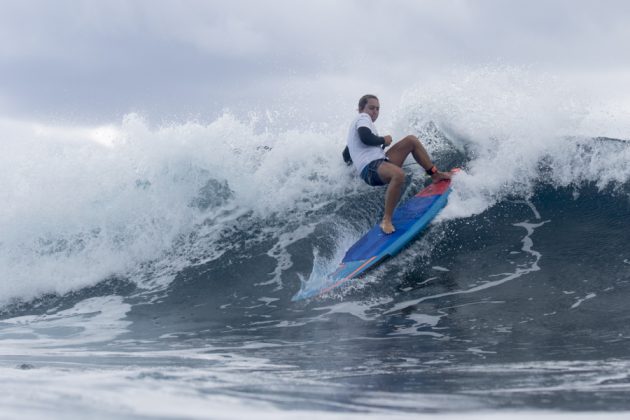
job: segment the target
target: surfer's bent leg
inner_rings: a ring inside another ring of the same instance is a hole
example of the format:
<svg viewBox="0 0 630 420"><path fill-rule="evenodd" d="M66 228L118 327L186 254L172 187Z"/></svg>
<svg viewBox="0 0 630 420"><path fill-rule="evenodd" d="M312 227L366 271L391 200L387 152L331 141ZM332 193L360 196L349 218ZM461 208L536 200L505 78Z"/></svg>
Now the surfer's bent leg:
<svg viewBox="0 0 630 420"><path fill-rule="evenodd" d="M409 135L404 138L395 144L388 150L386 154L390 161L394 164L401 167L409 154L411 154L417 163L426 171L430 170L434 166L426 150L417 137L412 135ZM437 181L441 179L447 179L451 177L451 173L437 171L431 174L433 180Z"/></svg>
<svg viewBox="0 0 630 420"><path fill-rule="evenodd" d="M393 212L400 198L401 192L405 177L403 170L398 166L388 162L384 162L378 166L378 174L382 180L388 184L385 197L385 202L384 215L380 226L384 233L389 234L395 231L392 221Z"/></svg>

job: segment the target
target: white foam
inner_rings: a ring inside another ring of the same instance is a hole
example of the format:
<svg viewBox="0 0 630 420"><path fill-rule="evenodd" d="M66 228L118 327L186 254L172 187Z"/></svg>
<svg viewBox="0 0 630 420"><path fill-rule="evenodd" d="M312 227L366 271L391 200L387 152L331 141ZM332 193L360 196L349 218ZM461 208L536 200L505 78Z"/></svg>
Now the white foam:
<svg viewBox="0 0 630 420"><path fill-rule="evenodd" d="M546 182L554 186L564 186L589 181L595 182L601 189L610 184L619 185L630 180L630 168L625 164L630 156L630 143L592 141L593 136L617 136L624 139L630 136L626 120L618 117L618 109L611 115L614 105L597 100L579 84L515 67L497 66L473 69L461 69L407 91L403 99L395 126L399 132L413 132L422 133L429 121L438 126L458 149L465 150L473 158L453 181L454 190L441 218L464 217L481 213L494 204L511 196L527 197L538 182ZM429 142L430 151L444 150L444 145L439 143L436 148ZM604 115L608 115L607 125L601 123Z"/></svg>
<svg viewBox="0 0 630 420"><path fill-rule="evenodd" d="M433 315L418 313L405 314L405 321L411 321L411 324L404 323L400 325L396 325L396 329L387 335L392 336L407 335L416 336L431 336L437 338L441 338L445 335L431 331L423 330L419 328L431 328L436 326L444 315Z"/></svg>
<svg viewBox="0 0 630 420"><path fill-rule="evenodd" d="M274 276L271 280L255 284L256 286L272 284L276 284L276 289L281 289L283 285L281 279L282 272L286 271L293 265L290 254L287 251L287 247L291 244L312 234L315 228L315 224L307 224L289 232L280 234L278 238L278 242L266 253L278 262L273 272Z"/></svg>
<svg viewBox="0 0 630 420"><path fill-rule="evenodd" d="M127 115L120 125L91 128L59 126L28 122L0 122L4 150L0 158L0 198L4 204L0 210L0 292L0 306L15 298L30 299L44 293L64 293L94 284L112 275L126 276L143 288L155 289L167 285L181 267L206 262L220 257L228 248L216 244L223 230L245 215L264 218L280 212L285 220L299 226L305 211L313 211L333 200L349 188L340 180L353 178L338 156L343 136L307 131L260 131L253 122L239 121L228 113L207 125L193 122L152 127L138 115ZM285 247L311 233L313 227L304 227L298 232L285 233L278 229L269 233L278 236L277 245L268 254L279 261L273 276L279 287L281 273L292 265ZM210 180L223 190L203 193Z"/></svg>
<svg viewBox="0 0 630 420"><path fill-rule="evenodd" d="M590 293L588 294L582 298L577 299L577 300L571 307L571 309L574 309L578 307L584 302L597 296L595 293Z"/></svg>
<svg viewBox="0 0 630 420"><path fill-rule="evenodd" d="M30 315L4 319L0 323L0 340L3 344L0 348L0 355L11 355L18 354L22 355L48 353L51 349L111 341L126 332L130 322L125 319L126 314L130 309L130 305L124 302L120 296L108 296L85 299L71 308L50 314L36 315Z"/></svg>
<svg viewBox="0 0 630 420"><path fill-rule="evenodd" d="M0 403L3 415L9 418L112 418L165 417L198 419L211 417L221 419L240 419L244 418L275 419L311 418L326 419L432 419L443 420L466 419L472 420L499 419L593 419L615 420L627 418L628 412L623 412L497 411L485 409L473 391L468 395L401 392L361 392L349 401L336 403L329 395L339 391L333 383L328 384L328 392L322 392L322 382L293 378L297 383L286 384L286 378L274 378L269 372L251 373L198 369L179 367L159 368L129 366L122 368L100 368L80 367L74 364L24 370L0 366L0 373L5 380L0 383ZM270 382L276 389L302 387L307 392L309 385L318 386L308 399L309 404L315 402L337 408L338 411L299 408L308 401L298 397L250 394L238 391L238 387L246 378L248 385L269 387ZM452 411L440 413L430 413L447 407ZM478 391L483 396L489 391ZM293 406L287 410L281 406Z"/></svg>
<svg viewBox="0 0 630 420"><path fill-rule="evenodd" d="M346 301L334 304L335 305L320 307L316 309L321 310L327 310L324 314L318 316L318 318L324 317L328 318L334 314L348 314L365 321L373 320L377 318L381 315L381 311L377 308L380 306L388 303L392 301L392 298L381 298L371 301Z"/></svg>

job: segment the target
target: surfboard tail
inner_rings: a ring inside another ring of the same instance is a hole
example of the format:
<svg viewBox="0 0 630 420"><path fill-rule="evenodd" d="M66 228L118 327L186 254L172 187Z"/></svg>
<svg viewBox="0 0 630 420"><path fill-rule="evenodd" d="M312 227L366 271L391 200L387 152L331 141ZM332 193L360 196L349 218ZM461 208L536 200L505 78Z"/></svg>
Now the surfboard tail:
<svg viewBox="0 0 630 420"><path fill-rule="evenodd" d="M323 287L321 286L311 289L300 290L292 299L292 301L296 301L313 297L324 295L333 290L338 289L363 274L367 270L381 262L384 258L381 256L372 256L372 257L362 260L342 262L338 267L337 270L327 276L326 283Z"/></svg>

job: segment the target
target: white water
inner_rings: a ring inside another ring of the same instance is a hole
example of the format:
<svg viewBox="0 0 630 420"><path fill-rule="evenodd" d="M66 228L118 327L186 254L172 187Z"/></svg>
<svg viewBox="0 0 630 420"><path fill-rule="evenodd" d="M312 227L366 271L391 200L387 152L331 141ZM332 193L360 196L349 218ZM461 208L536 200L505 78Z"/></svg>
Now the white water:
<svg viewBox="0 0 630 420"><path fill-rule="evenodd" d="M151 129L139 116L129 114L119 126L86 128L47 126L29 123L3 122L0 127L3 137L3 152L0 156L0 197L5 205L0 210L0 279L0 304L17 297L29 299L44 293L63 293L94 284L110 275L131 273L141 263L165 257L177 242L181 248L195 252L185 238L194 231L200 237L209 237L202 255L220 256L221 250L212 251L212 238L239 215L252 211L255 217L315 207L345 188L344 184L332 181L351 177L346 167L337 163L337 155L329 152L338 148L338 137L326 136L313 132L285 131L276 135L257 133L254 124L242 122L227 114L211 124L188 123ZM187 255L180 263L184 265L196 255Z"/></svg>
<svg viewBox="0 0 630 420"><path fill-rule="evenodd" d="M112 275L126 276L141 287L154 288L169 284L177 270L195 260L218 259L225 250L214 245L223 228L242 215L264 219L273 215L299 224L305 213L359 191L370 191L340 159L347 127L290 128L273 112L241 119L227 113L210 124L192 122L155 127L137 115L127 115L121 123L100 127L82 127L0 120L0 201L0 305L16 298L29 299L45 293L64 293L92 285ZM589 94L571 83L517 69L499 67L444 75L441 79L419 84L406 92L398 108L377 122L381 133L392 132L396 138L408 133L421 134L434 156L453 147L468 151L471 160L457 177L443 218L464 217L477 214L509 196L527 196L541 179L554 185L563 186L592 180L601 188L618 186L630 180L630 143L593 141L592 136L630 137L628 122L618 116L628 111L617 98L607 105L588 98ZM279 244L267 253L279 262L276 279L292 264L284 249L305 235L274 231ZM435 123L447 136L451 143L424 136L428 121ZM153 279L143 277L140 263L158 261Z"/></svg>
<svg viewBox="0 0 630 420"><path fill-rule="evenodd" d="M544 181L556 186L565 186L587 181L595 182L601 188L626 182L630 179L630 168L626 163L630 157L630 142L594 142L591 138L607 136L623 139L630 139L630 124L624 117L630 110L630 104L614 101L603 105L593 93L558 78L509 67L497 67L462 73L453 72L449 77L426 84L421 84L407 91L402 101L395 126L399 132L420 131L431 120L443 131L456 147L468 150L473 158L466 168L454 181L454 193L449 198L449 204L442 217L464 217L480 213L493 204L511 195L529 195L537 182ZM583 146L592 147L592 151L585 151Z"/></svg>

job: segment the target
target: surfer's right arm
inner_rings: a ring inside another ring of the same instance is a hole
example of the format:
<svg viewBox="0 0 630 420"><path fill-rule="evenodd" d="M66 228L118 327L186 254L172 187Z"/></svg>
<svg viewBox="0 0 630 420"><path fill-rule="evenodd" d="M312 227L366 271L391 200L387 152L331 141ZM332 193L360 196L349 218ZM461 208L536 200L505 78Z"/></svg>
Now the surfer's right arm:
<svg viewBox="0 0 630 420"><path fill-rule="evenodd" d="M365 144L371 146L387 146L391 144L392 140L391 136L383 136L385 137L376 136L368 127L360 126L358 130L360 140Z"/></svg>

